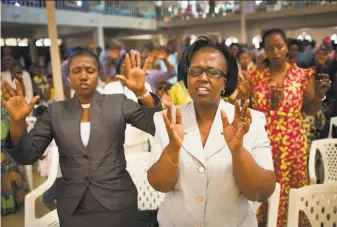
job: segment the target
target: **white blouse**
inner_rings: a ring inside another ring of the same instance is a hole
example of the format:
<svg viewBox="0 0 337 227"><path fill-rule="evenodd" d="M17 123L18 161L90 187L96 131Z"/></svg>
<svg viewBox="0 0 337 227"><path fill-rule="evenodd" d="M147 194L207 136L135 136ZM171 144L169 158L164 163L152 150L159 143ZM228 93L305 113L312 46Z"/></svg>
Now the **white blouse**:
<svg viewBox="0 0 337 227"><path fill-rule="evenodd" d="M81 138L82 142L85 147L88 145L90 133L90 122L82 122L81 125L80 130L81 128Z"/></svg>
<svg viewBox="0 0 337 227"><path fill-rule="evenodd" d="M225 110L228 116L229 122L232 122L234 118L234 106L221 100L211 129L204 148L202 144L196 118L195 108L192 102L181 106L182 120L185 133L183 144L180 153L180 158L178 172L178 177L174 189L165 194L165 199L159 208L158 217L160 227L223 227L227 226L232 227L257 227L256 215L251 208L247 199L243 195L237 185L233 175L232 160L231 153L223 136L223 131L220 110ZM252 111L252 118L253 120L248 133L244 136L244 146L260 166L268 170L273 170L273 164L270 143L265 128L264 129L266 120L264 115L256 111ZM156 131L150 158L149 167L159 160L162 152L169 142L168 136L164 122L160 112L157 112L154 116ZM174 108L171 112L175 113Z"/></svg>

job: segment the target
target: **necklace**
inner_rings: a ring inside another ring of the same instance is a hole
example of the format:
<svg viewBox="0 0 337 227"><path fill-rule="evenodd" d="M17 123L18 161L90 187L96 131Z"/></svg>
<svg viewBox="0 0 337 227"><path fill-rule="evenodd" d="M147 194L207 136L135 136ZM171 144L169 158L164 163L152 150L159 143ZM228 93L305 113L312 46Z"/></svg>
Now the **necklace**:
<svg viewBox="0 0 337 227"><path fill-rule="evenodd" d="M87 109L90 108L91 104L90 103L88 104L81 104L81 105L83 109Z"/></svg>

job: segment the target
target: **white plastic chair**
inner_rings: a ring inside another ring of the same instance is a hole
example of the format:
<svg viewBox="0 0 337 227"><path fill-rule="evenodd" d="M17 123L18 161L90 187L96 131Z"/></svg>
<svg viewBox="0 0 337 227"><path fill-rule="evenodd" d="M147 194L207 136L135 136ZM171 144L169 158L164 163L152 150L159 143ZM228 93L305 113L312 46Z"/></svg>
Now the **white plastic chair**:
<svg viewBox="0 0 337 227"><path fill-rule="evenodd" d="M330 119L330 123L329 132L328 138L332 138L332 125L335 125L337 128L337 117L333 117Z"/></svg>
<svg viewBox="0 0 337 227"><path fill-rule="evenodd" d="M276 227L277 225L277 221L279 205L280 197L280 187L279 183L276 183L275 191L274 192L270 198L268 200L268 210L267 223L267 227ZM257 213L256 212L261 204L262 203L256 202L251 202L250 200L250 202L255 213Z"/></svg>
<svg viewBox="0 0 337 227"><path fill-rule="evenodd" d="M316 140L312 142L310 150L309 159L309 168L310 184L316 184L315 160L315 157L318 150L322 156L322 160L324 169L324 178L323 183L326 184L333 183L337 183L337 139L322 139L320 140Z"/></svg>
<svg viewBox="0 0 337 227"><path fill-rule="evenodd" d="M25 173L28 183L29 187L32 192L33 188L33 166L31 165L24 165ZM34 125L36 121L36 117L26 117L26 121L28 122L28 126L27 131L29 132L32 128L33 130Z"/></svg>
<svg viewBox="0 0 337 227"><path fill-rule="evenodd" d="M312 227L321 226L337 226L337 184L319 184L317 185L311 185L307 186L297 189L291 189L289 197L288 220L288 227L298 227L299 215L299 211L303 211L308 218L310 222Z"/></svg>
<svg viewBox="0 0 337 227"><path fill-rule="evenodd" d="M158 209L160 205L164 200L165 194L160 192L155 191L148 182L147 177L148 160L151 153L149 152L126 152L125 155L127 163L127 169L137 188L138 192L138 209L144 211L153 211Z"/></svg>
<svg viewBox="0 0 337 227"><path fill-rule="evenodd" d="M59 219L56 210L52 211L40 218L36 218L35 213L35 200L51 187L54 183L57 177L58 168L59 162L59 155L57 146L51 146L50 150L52 157L51 167L50 168L48 177L46 181L41 185L37 188L26 195L25 200L25 227L59 227Z"/></svg>

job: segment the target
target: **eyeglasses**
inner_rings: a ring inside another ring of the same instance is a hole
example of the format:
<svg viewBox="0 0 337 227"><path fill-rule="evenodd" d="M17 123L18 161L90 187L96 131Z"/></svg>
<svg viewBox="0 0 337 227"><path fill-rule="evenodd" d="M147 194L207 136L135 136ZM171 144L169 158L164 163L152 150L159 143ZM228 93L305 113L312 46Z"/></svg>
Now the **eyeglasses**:
<svg viewBox="0 0 337 227"><path fill-rule="evenodd" d="M200 76L203 72L206 72L207 77L211 78L215 78L226 77L226 74L221 70L213 68L210 68L204 69L200 67L189 67L188 70L188 74L191 76L196 77Z"/></svg>

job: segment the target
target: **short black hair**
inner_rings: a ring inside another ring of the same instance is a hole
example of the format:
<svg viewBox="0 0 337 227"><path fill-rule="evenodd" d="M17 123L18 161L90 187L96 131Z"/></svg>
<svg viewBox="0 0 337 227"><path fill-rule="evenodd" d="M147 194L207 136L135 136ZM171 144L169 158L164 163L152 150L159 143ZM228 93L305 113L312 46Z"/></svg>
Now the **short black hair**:
<svg viewBox="0 0 337 227"><path fill-rule="evenodd" d="M69 72L70 66L72 62L73 57L83 55L87 55L93 57L97 65L99 72L101 69L101 67L100 62L98 56L89 49L87 48L79 48L75 50L68 58L68 70Z"/></svg>
<svg viewBox="0 0 337 227"><path fill-rule="evenodd" d="M234 42L230 44L230 47L237 46L240 50L241 48L241 47L239 43L235 42Z"/></svg>
<svg viewBox="0 0 337 227"><path fill-rule="evenodd" d="M249 54L247 50L244 50L243 49L239 50L239 52L237 54L237 58L239 61L240 56L245 53Z"/></svg>
<svg viewBox="0 0 337 227"><path fill-rule="evenodd" d="M237 86L238 78L238 66L236 58L230 50L225 44L213 43L208 37L202 36L197 38L195 42L186 49L185 57L184 54L182 59L186 73L184 72L179 72L178 68L178 76L184 76L183 80L187 88L187 75L188 77L187 68L189 67L191 59L195 52L203 48L212 48L218 51L223 54L227 62L227 68L226 77L227 81L224 94L222 94L223 97L227 97L231 95L235 90Z"/></svg>
<svg viewBox="0 0 337 227"><path fill-rule="evenodd" d="M262 37L262 45L265 49L265 42L268 37L269 36L273 34L277 34L281 35L285 43L287 43L287 38L283 30L282 30L278 28L273 28L271 29L270 29L264 32L263 36Z"/></svg>
<svg viewBox="0 0 337 227"><path fill-rule="evenodd" d="M300 50L300 44L298 40L296 39L289 38L287 44L288 42L288 48L294 45L297 45Z"/></svg>
<svg viewBox="0 0 337 227"><path fill-rule="evenodd" d="M182 55L182 57L178 64L177 69L177 73L178 81L184 81L188 74L186 65L186 61L188 52L188 48L185 48L185 49L182 54L181 57Z"/></svg>

